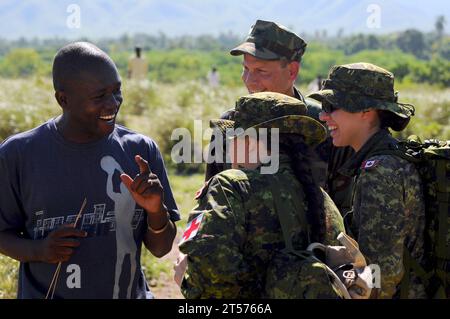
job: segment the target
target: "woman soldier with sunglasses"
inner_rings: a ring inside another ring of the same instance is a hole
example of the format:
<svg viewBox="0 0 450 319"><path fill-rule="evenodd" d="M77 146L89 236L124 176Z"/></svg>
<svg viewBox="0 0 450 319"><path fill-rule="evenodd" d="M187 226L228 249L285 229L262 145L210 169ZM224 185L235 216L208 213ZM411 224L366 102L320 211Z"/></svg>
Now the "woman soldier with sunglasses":
<svg viewBox="0 0 450 319"><path fill-rule="evenodd" d="M421 262L423 257L424 204L420 179L414 164L393 155L385 155L387 150L396 149L398 141L390 135L389 128L399 132L405 128L414 112L414 106L397 102L397 94L394 90L394 75L388 71L370 63L356 63L332 67L321 91L312 93L310 97L322 102L321 120L326 122L335 146L351 146L356 153L341 167L341 173L350 176L354 176L355 182L352 194L352 209L344 215L348 232L354 236L369 264L375 264L380 267L381 285L372 290L374 298L399 298L402 279L409 277L409 291L401 297L420 298L425 296L424 288L414 271L409 274L405 265L405 259L410 257Z"/></svg>

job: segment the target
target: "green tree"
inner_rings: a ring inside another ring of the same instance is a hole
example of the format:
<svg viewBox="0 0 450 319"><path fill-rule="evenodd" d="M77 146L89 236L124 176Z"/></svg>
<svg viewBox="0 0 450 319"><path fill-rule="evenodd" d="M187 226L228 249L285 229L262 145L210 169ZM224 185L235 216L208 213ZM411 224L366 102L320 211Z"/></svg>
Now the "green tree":
<svg viewBox="0 0 450 319"><path fill-rule="evenodd" d="M36 74L42 67L43 64L40 56L34 49L26 48L21 48L17 49L14 49L7 54L3 60L0 66L0 75L7 77L24 77Z"/></svg>
<svg viewBox="0 0 450 319"><path fill-rule="evenodd" d="M442 16L438 16L435 23L435 27L438 38L439 39L441 39L444 33L445 23L446 25L446 20L444 15L440 15Z"/></svg>
<svg viewBox="0 0 450 319"><path fill-rule="evenodd" d="M425 58L426 45L425 40L423 34L419 31L414 29L410 29L400 33L397 39L397 45L402 51L407 53L411 53L417 57L421 58Z"/></svg>

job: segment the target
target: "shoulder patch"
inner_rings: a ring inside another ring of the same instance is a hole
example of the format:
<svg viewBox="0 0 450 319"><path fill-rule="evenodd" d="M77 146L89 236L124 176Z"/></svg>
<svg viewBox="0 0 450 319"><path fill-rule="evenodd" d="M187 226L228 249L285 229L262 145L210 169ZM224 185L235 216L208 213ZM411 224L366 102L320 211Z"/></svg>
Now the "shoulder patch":
<svg viewBox="0 0 450 319"><path fill-rule="evenodd" d="M208 188L209 182L211 179L209 180L203 184L203 185L200 189L196 191L194 199L197 200L205 195Z"/></svg>
<svg viewBox="0 0 450 319"><path fill-rule="evenodd" d="M180 245L185 242L195 237L201 225L202 220L204 215L203 211L201 214L200 214L188 223L180 241L179 244Z"/></svg>
<svg viewBox="0 0 450 319"><path fill-rule="evenodd" d="M367 160L362 162L361 169L367 169L377 167L380 162L380 160Z"/></svg>

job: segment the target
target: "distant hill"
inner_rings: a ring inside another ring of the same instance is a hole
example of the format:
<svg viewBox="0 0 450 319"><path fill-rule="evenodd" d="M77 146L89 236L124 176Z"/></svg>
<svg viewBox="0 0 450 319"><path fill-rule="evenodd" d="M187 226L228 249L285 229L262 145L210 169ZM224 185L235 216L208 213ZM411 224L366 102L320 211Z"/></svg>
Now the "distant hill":
<svg viewBox="0 0 450 319"><path fill-rule="evenodd" d="M443 0L414 1L410 0L333 0L225 0L123 0L119 1L101 0L0 0L0 37L11 39L23 36L28 38L35 37L45 38L55 36L72 38L86 36L91 38L106 37L114 37L126 33L133 34L139 32L154 34L162 31L169 36L211 34L231 31L236 34L244 36L255 19L263 19L276 21L292 28L299 33L314 33L317 29L326 30L328 35L335 35L341 27L345 34L360 32L365 33L385 33L412 28L430 32L434 27L435 18L439 15L444 15L450 24L450 6ZM65 22L70 14L65 11L72 2L78 4L81 9L81 29L69 29ZM370 14L366 11L371 3L379 5L381 17L379 30L368 28L366 22Z"/></svg>

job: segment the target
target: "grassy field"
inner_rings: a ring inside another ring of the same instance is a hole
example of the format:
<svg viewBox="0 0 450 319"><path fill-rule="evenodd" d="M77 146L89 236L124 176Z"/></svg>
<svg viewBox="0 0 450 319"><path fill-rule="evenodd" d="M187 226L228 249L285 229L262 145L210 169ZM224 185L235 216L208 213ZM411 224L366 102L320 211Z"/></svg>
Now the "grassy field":
<svg viewBox="0 0 450 319"><path fill-rule="evenodd" d="M123 87L124 101L118 121L136 131L152 137L159 145L168 166L170 182L183 219L178 225L179 228L184 228L189 211L194 205L194 193L203 185L204 164L190 164L176 165L171 162L170 151L175 142L169 140L173 128L182 127L192 130L194 120L202 120L204 128L207 128L209 119L218 117L221 112L233 107L237 98L247 92L242 88L224 88L220 90L211 90L200 82L186 82L172 85L155 83L141 83L125 82ZM51 80L46 78L34 78L13 80L0 78L0 141L15 133L29 129L58 114L60 109L54 100ZM420 85L398 86L400 101L412 103L416 106L416 114L407 129L402 135L416 134L424 138L450 139L450 89L440 89L435 87ZM0 298L15 298L18 263L0 254ZM162 272L171 277L171 265L169 261L160 261L145 252L141 258L147 278L157 280ZM209 139L205 139L202 143L205 145Z"/></svg>

